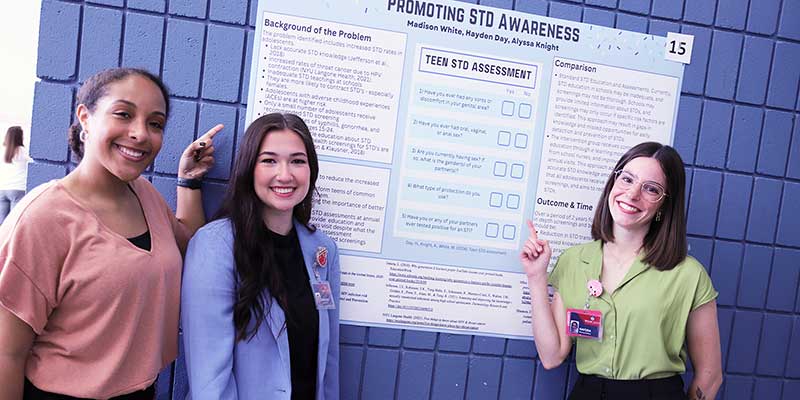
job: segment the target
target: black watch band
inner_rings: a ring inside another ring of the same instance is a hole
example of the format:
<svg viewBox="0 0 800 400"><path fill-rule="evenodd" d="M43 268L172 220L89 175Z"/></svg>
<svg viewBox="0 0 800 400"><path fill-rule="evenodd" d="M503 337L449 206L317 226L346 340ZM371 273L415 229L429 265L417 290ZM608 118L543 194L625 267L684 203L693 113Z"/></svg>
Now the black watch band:
<svg viewBox="0 0 800 400"><path fill-rule="evenodd" d="M185 178L179 177L177 179L177 186L186 188L194 190L202 188L202 179Z"/></svg>

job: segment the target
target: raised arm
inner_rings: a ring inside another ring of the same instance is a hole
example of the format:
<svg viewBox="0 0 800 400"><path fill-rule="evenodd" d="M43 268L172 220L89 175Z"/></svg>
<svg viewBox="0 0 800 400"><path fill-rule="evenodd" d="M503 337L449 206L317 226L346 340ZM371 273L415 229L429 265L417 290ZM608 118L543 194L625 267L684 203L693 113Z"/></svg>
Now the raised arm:
<svg viewBox="0 0 800 400"><path fill-rule="evenodd" d="M184 151L180 160L178 174L178 179L200 180L211 169L214 163L213 152L214 154L213 137L225 127L219 123L189 145ZM205 217L202 204L202 195L200 190L177 186L177 204L176 217L192 234L205 224Z"/></svg>
<svg viewBox="0 0 800 400"><path fill-rule="evenodd" d="M694 376L688 392L689 398L693 400L711 400L715 398L722 382L721 353L716 301L713 300L698 307L690 313L687 325L687 341L689 354L694 368Z"/></svg>
<svg viewBox="0 0 800 400"><path fill-rule="evenodd" d="M533 223L529 219L527 223L530 235L524 244L520 255L520 259L526 273L530 292L534 341L542 364L547 369L558 367L570 353L572 343L565 331L566 317L563 302L559 294L555 293L551 304L548 298L547 287L547 268L552 252L547 241L539 239Z"/></svg>
<svg viewBox="0 0 800 400"><path fill-rule="evenodd" d="M0 305L0 388L0 400L22 400L25 371L25 366L35 335L31 327L7 310L4 306Z"/></svg>

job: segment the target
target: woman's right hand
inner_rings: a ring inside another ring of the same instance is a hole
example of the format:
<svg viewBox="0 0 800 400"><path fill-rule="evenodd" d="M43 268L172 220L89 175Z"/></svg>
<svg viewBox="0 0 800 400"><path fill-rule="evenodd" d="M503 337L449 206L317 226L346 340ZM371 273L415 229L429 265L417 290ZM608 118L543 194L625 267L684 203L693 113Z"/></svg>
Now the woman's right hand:
<svg viewBox="0 0 800 400"><path fill-rule="evenodd" d="M534 225L531 220L527 220L527 225L529 229L530 235L524 243L520 257L521 263L528 278L546 278L547 274L547 269L552 253L549 243L545 240L539 239Z"/></svg>
<svg viewBox="0 0 800 400"><path fill-rule="evenodd" d="M180 159L179 164L178 176L182 178L198 179L202 179L205 175L214 165L214 152L213 139L216 134L224 128L224 124L217 124L197 139L188 145L184 151Z"/></svg>

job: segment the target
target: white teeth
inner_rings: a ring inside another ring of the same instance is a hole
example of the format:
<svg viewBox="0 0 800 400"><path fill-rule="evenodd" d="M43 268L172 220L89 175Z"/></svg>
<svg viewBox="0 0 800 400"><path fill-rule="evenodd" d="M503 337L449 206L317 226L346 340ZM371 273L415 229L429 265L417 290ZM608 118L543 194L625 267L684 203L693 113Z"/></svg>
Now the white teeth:
<svg viewBox="0 0 800 400"><path fill-rule="evenodd" d="M634 207L633 207L621 202L618 203L622 209L629 211L638 211L640 210Z"/></svg>
<svg viewBox="0 0 800 400"><path fill-rule="evenodd" d="M279 194L288 194L292 192L293 192L294 189L292 188L273 188L272 190Z"/></svg>
<svg viewBox="0 0 800 400"><path fill-rule="evenodd" d="M143 156L145 152L138 151L121 146L118 145L118 149L119 148L121 152L132 157L138 158Z"/></svg>

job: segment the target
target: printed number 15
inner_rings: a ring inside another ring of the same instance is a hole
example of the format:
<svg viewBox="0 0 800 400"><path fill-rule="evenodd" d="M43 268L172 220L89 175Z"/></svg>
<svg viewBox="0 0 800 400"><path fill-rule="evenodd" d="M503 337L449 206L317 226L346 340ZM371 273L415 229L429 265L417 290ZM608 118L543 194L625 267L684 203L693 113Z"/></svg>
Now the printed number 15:
<svg viewBox="0 0 800 400"><path fill-rule="evenodd" d="M682 55L686 53L686 45L687 43L683 41L672 40L671 42L670 40L670 50L669 52L673 54ZM677 44L677 49L676 47Z"/></svg>

